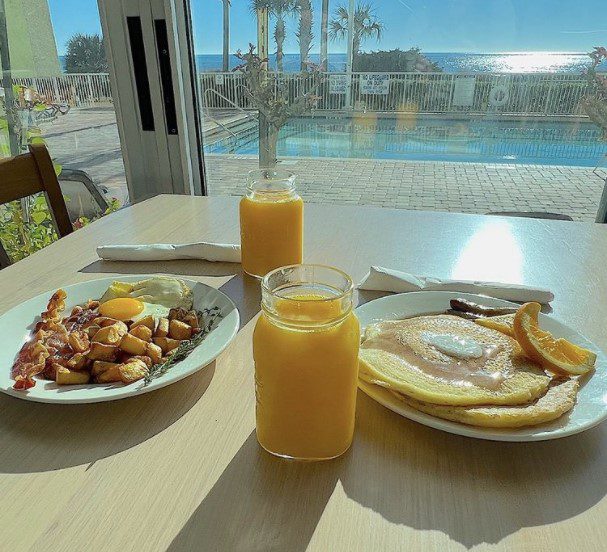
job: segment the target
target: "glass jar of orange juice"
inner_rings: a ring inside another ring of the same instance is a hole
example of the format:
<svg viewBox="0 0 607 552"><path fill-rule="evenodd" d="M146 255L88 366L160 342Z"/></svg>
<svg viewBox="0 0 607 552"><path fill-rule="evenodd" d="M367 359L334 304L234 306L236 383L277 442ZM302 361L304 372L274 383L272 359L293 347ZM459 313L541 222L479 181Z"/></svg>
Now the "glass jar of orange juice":
<svg viewBox="0 0 607 552"><path fill-rule="evenodd" d="M294 182L295 176L287 171L270 169L251 170L248 177L247 194L240 202L240 216L242 267L245 272L252 276L261 277L272 270L282 266L301 263L303 256L303 201L296 192Z"/></svg>
<svg viewBox="0 0 607 552"><path fill-rule="evenodd" d="M255 364L257 438L262 447L274 455L294 459L317 460L335 458L348 450L353 437L357 386L360 327L353 310L353 283L348 275L331 267L304 264L280 268L267 274L262 281L262 313L254 329L253 348Z"/></svg>

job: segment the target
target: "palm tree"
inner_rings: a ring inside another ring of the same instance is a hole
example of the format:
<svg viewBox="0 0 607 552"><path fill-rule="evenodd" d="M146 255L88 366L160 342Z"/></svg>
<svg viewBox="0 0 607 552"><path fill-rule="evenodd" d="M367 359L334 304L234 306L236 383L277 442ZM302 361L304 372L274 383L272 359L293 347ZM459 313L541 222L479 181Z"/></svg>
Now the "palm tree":
<svg viewBox="0 0 607 552"><path fill-rule="evenodd" d="M299 25L296 34L299 43L300 51L300 68L302 72L307 69L307 60L312 46L313 34L312 30L313 18L313 9L311 0L296 0L296 8L299 13Z"/></svg>
<svg viewBox="0 0 607 552"><path fill-rule="evenodd" d="M277 71L283 72L284 45L284 41L286 37L286 26L285 19L295 8L296 0L252 0L251 9L255 12L260 9L267 9L271 15L275 16L276 22L274 32L274 39L276 43L276 55Z"/></svg>
<svg viewBox="0 0 607 552"><path fill-rule="evenodd" d="M320 61L321 70L328 71L328 29L329 7L329 0L322 0L321 17L321 38Z"/></svg>
<svg viewBox="0 0 607 552"><path fill-rule="evenodd" d="M230 45L230 10L231 0L222 0L223 6L223 58L222 69L224 73L229 71L229 55Z"/></svg>
<svg viewBox="0 0 607 552"><path fill-rule="evenodd" d="M371 5L367 3L359 3L355 9L354 20L353 53L356 54L359 52L362 42L369 38L375 37L378 42L380 40L385 27L383 23L377 18ZM344 6L340 6L337 10L333 19L330 23L329 37L334 40L347 38L348 32L348 18L349 20L348 8Z"/></svg>

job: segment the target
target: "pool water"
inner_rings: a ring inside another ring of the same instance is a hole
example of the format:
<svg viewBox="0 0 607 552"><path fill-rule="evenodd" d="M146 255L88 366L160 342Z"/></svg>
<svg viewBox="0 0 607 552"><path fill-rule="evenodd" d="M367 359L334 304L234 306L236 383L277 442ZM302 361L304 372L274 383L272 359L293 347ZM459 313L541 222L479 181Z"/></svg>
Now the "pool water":
<svg viewBox="0 0 607 552"><path fill-rule="evenodd" d="M373 113L351 118L294 118L280 130L277 156L410 160L457 161L492 163L511 163L596 166L607 153L607 142L601 140L601 130L593 124L574 122L553 122L544 120L502 121L485 118L461 121L405 116L398 118L376 118ZM259 150L258 129L253 127L236 135L205 146L205 153L257 155Z"/></svg>

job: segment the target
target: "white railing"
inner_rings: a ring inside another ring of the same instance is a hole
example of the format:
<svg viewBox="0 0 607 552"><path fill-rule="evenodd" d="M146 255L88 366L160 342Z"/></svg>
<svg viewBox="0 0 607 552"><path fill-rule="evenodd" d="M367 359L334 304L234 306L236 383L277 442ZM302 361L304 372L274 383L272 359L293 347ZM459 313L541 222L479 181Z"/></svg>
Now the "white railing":
<svg viewBox="0 0 607 552"><path fill-rule="evenodd" d="M580 103L586 91L586 81L583 76L572 74L542 74L534 73L504 74L390 73L372 74L383 76L376 79L375 89L371 90L370 82L362 82L369 73L352 73L352 109L379 112L461 113L484 114L493 112L505 114L567 116L574 115L584 116ZM207 96L205 108L230 108L231 102L246 110L253 108L243 91L244 77L241 73L201 73L199 77L199 84L202 91L214 89L227 99L229 103L217 95ZM320 97L316 103L316 110L347 110L344 88L347 84L347 75L343 73L329 73L316 93ZM272 73L269 78L280 79L286 87L290 101L307 88L306 77L299 74L281 74Z"/></svg>
<svg viewBox="0 0 607 552"><path fill-rule="evenodd" d="M490 113L557 116L584 115L580 103L586 91L586 81L582 76L574 74L548 74L528 73L510 74L383 73L371 94L369 84L362 81L366 73L353 73L351 83L352 106L346 106L344 87L347 83L347 74L331 73L326 75L316 95L320 98L316 101L316 110L342 110L350 108L379 112L457 113L483 114ZM93 74L65 74L53 77L13 78L14 82L35 91L40 98L50 103L66 103L73 107L86 107L112 102L108 73ZM245 80L242 73L199 73L200 98L206 108L253 108L244 91ZM271 73L270 77L285 84L291 100L308 90L309 80L301 74ZM203 94L208 90L216 90L217 94Z"/></svg>
<svg viewBox="0 0 607 552"><path fill-rule="evenodd" d="M35 92L40 99L48 103L61 104L65 103L73 107L88 107L112 102L109 74L105 73L86 73L80 74L70 73L58 76L48 77L13 77L14 84L23 86Z"/></svg>

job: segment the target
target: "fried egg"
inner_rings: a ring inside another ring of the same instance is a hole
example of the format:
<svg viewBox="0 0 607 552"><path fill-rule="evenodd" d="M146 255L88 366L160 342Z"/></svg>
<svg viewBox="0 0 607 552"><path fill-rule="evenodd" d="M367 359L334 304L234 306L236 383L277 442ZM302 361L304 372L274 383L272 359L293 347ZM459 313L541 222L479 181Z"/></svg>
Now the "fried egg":
<svg viewBox="0 0 607 552"><path fill-rule="evenodd" d="M165 276L156 276L151 278L132 283L114 281L106 291L100 300L102 304L118 298L131 298L145 303L162 305L169 308L183 308L189 311L192 307L192 292L183 280L178 279Z"/></svg>
<svg viewBox="0 0 607 552"><path fill-rule="evenodd" d="M131 321L135 322L138 320L148 316L153 316L155 319L164 317L168 317L170 308L162 305L149 303L128 297L122 297L108 300L100 305L99 309L99 313L104 316L122 321Z"/></svg>

